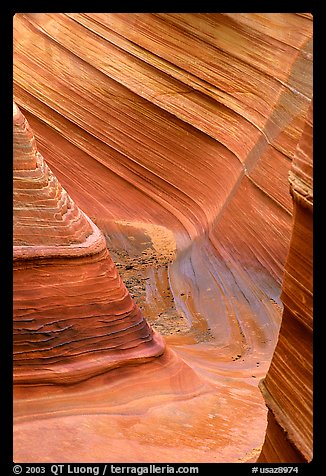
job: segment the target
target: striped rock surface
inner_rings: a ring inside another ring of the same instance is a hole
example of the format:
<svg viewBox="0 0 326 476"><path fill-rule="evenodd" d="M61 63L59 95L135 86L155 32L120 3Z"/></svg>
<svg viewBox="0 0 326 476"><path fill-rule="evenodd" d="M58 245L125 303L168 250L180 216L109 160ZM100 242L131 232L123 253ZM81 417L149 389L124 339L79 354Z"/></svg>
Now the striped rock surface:
<svg viewBox="0 0 326 476"><path fill-rule="evenodd" d="M163 354L164 344L160 336L152 331L124 285L108 252L103 234L75 204L53 174L38 151L31 129L18 107L14 105L14 382L20 384L73 383L127 362Z"/></svg>
<svg viewBox="0 0 326 476"><path fill-rule="evenodd" d="M17 14L14 20L14 97L34 131L39 150L73 200L106 236L106 243L115 257L133 256L132 267L140 266L146 242L163 256L167 248L176 250L173 260L164 266L144 266L145 292L142 308L147 321L164 333L165 325L159 315L173 314L173 331L164 337L168 348L161 358L140 367L111 370L109 392L100 375L92 384L97 393L93 407L85 384L70 400L63 396L68 389L57 386L50 415L65 413L67 428L81 426L76 445L66 443L67 460L83 457L83 429L93 436L92 452L94 460L147 461L254 461L264 442L267 410L257 382L266 375L277 341L282 315L281 286L291 235L293 206L288 187L288 175L312 95L312 19L310 14L73 14ZM39 395L33 404L17 413L17 442L42 425L42 434L60 435L62 420L31 419ZM29 438L30 446L16 455L61 460L50 439L41 457L36 455L37 441ZM105 446L109 424L116 430L110 449ZM177 403L187 391L192 396L181 411ZM18 395L32 403L25 388ZM92 407L92 416L82 416L84 409ZM188 377L177 377L182 366ZM150 455L143 444L150 441ZM206 387L207 395L196 398ZM125 411L123 418L119 413L121 404ZM157 229L165 235L160 241ZM156 371L158 364L165 377ZM76 401L76 411L69 402Z"/></svg>
<svg viewBox="0 0 326 476"><path fill-rule="evenodd" d="M268 374L260 386L269 409L267 434L260 458L262 462L270 461L275 462L308 462L312 460L313 454L313 351L312 347L313 317L313 176L313 144L312 140L313 108L312 102L306 118L305 125L289 175L290 189L294 205L294 219L289 254L287 258L281 296L284 304L283 318L278 341Z"/></svg>
<svg viewBox="0 0 326 476"><path fill-rule="evenodd" d="M231 433L230 421L241 406L249 422L259 417L264 423L266 411L257 391L240 384L238 391L254 400L239 403L237 396L198 375L170 348L165 349L164 339L149 326L124 285L109 254L103 234L77 206L62 187L38 151L31 129L18 107L14 103L14 374L15 394L14 455L15 461L51 462L68 461L162 461L188 461L225 460L234 457L248 459L261 437L261 424L240 439ZM177 448L171 435L178 439ZM220 438L215 435L224 428Z"/></svg>

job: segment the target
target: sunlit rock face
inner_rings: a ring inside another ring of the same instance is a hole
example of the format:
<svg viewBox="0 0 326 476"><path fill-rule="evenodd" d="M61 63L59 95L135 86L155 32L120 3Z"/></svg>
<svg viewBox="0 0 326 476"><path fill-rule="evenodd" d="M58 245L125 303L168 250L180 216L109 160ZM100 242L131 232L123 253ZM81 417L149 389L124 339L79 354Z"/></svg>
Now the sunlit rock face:
<svg viewBox="0 0 326 476"><path fill-rule="evenodd" d="M313 147L312 136L313 108L311 103L304 128L289 175L291 193L294 205L293 227L289 253L287 258L281 296L284 304L283 318L277 346L267 376L260 385L269 409L269 423L260 461L304 462L312 460L313 440L313 374L312 341L313 319L313 257L312 253L313 243Z"/></svg>
<svg viewBox="0 0 326 476"><path fill-rule="evenodd" d="M23 260L30 245L37 249L68 247L78 251L85 240L92 243L93 229L98 230L101 259L74 257L76 265L81 258L84 265L70 267L66 275L59 264L56 272L73 303L69 309L58 292L51 301L56 314L66 316L79 306L89 316L101 313L91 305L94 292L102 307L115 279L117 292L110 299L110 312L124 312L114 306L124 301L132 320L139 322L139 348L122 350L140 355L146 347L150 363L121 367L101 373L107 362L101 347L108 344L107 327L103 333L97 320L92 328L79 330L99 356L101 372L88 373L88 367L97 368L97 360L79 356L80 372L77 380L72 379L74 364L68 365L69 353L78 354L79 345L69 336L60 356L49 353L46 337L36 333L40 354L31 353L28 334L37 329L29 322L20 337L23 351L16 356L20 369L16 387L15 460L56 461L89 460L90 452L94 461L256 461L265 438L267 409L257 383L266 375L277 342L283 307L280 297L285 264L291 237L293 207L288 185L288 176L312 95L312 17L308 14L17 14L14 20L14 98L33 130L39 150L57 178L52 175L43 161L44 175L50 174L49 197L54 212L37 209L41 226L32 233L30 216L24 211L16 231ZM27 267L17 273L16 290L29 286L24 297L31 309L42 309L48 302L47 293L54 292L46 260L51 259L43 255L44 266L34 283ZM51 379L45 357L63 370L53 386L34 388L27 383L33 376L25 372L23 360L28 357ZM140 300L141 311L133 304L106 250L107 246L131 294ZM29 148L20 166L33 171L39 160ZM165 335L166 351L158 334L151 331L146 321ZM69 443L68 434L77 430L78 444ZM137 269L145 284L134 286ZM41 455L37 451L40 435L44 435ZM64 441L64 450L59 451L54 441ZM172 249L171 259L161 260ZM62 327L54 335L63 338ZM92 452L84 450L92 440ZM109 432L112 445L106 446ZM41 184L37 194L45 194Z"/></svg>

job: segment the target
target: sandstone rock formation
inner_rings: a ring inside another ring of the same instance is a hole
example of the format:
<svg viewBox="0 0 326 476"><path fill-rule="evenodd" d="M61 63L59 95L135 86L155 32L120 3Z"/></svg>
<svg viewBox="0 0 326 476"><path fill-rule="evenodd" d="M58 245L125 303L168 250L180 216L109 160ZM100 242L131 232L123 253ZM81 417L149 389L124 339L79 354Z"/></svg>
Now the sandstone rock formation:
<svg viewBox="0 0 326 476"><path fill-rule="evenodd" d="M221 408L222 396L228 389L221 389L198 376L170 348L164 352L163 338L150 328L124 286L110 257L103 234L74 203L53 174L38 151L32 132L25 118L14 103L14 373L15 395L15 461L108 461L156 461L191 460L193 456L200 461L230 458L229 452L250 458L250 449L259 439L259 431L254 431L241 440L228 434L214 437L236 409L245 408L250 422L257 414L263 419L265 411L256 392L248 391L257 400L249 405L229 396L227 408ZM144 451L143 444L153 440L152 452ZM172 436L180 435L176 455ZM94 453L88 454L90 443ZM245 387L241 392L249 393ZM71 441L72 432L76 440Z"/></svg>
<svg viewBox="0 0 326 476"><path fill-rule="evenodd" d="M289 254L287 258L281 297L284 304L282 323L278 341L268 374L260 386L269 409L267 434L259 461L264 462L302 462L311 461L313 454L313 358L312 354L313 308L313 254L313 215L312 136L313 108L311 103L304 128L292 165L289 177L291 194L294 202L294 219Z"/></svg>
<svg viewBox="0 0 326 476"><path fill-rule="evenodd" d="M163 353L164 344L160 336L151 330L123 284L111 259L102 233L79 209L61 186L37 150L34 137L25 119L14 103L14 342L14 382L23 384L66 383L79 381L130 361L154 357Z"/></svg>
<svg viewBox="0 0 326 476"><path fill-rule="evenodd" d="M163 332L165 318L172 330L165 338L168 347L162 356L145 365L116 369L92 379L91 387L82 380L75 388L58 385L50 393L47 386L37 391L25 385L17 387L16 424L16 459L41 458L51 461L78 459L86 445L80 429L77 445L69 445L67 434L79 425L92 435L92 460L147 461L255 461L263 443L267 421L265 403L257 382L266 375L277 341L282 314L281 287L292 227L292 203L288 188L288 175L312 94L312 17L307 14L18 14L14 21L14 98L34 130L39 150L75 203L95 222L106 238L106 243L132 294L139 300L147 320ZM35 455L38 429L47 436L42 456ZM109 425L117 431L109 451L105 444ZM138 269L142 275L144 291L131 274ZM64 435L66 443L58 455L55 442ZM175 250L175 258L166 257L166 249ZM44 419L34 406L53 418ZM39 286L36 281L31 308ZM141 446L150 442L150 453ZM157 259L155 267L145 260ZM88 232L84 215L83 234ZM165 235L158 240L158 230Z"/></svg>

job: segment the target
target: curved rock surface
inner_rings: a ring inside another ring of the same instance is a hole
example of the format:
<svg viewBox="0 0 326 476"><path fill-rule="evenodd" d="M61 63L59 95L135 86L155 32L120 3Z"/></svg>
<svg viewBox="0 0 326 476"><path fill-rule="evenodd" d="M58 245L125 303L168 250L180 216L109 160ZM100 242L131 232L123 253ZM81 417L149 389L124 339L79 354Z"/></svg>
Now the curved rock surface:
<svg viewBox="0 0 326 476"><path fill-rule="evenodd" d="M109 255L104 237L100 231L74 203L53 174L38 151L30 128L25 118L14 103L14 329L14 381L21 384L72 383L103 372L122 363L163 354L164 344L160 336L151 330L123 284Z"/></svg>
<svg viewBox="0 0 326 476"><path fill-rule="evenodd" d="M257 430L241 439L235 438L226 431L220 438L213 437L239 407L238 397L228 396L228 389L221 389L200 377L170 349L166 349L161 336L151 329L125 287L109 254L104 237L100 231L74 203L53 174L38 151L30 127L14 103L14 372L15 394L15 461L113 461L166 461L191 460L206 461L208 455L213 460L228 459L233 454L246 455L259 438ZM240 385L241 391L257 398L255 402L244 403L249 421L258 413L263 417L265 412L258 395ZM172 436L178 435L178 450L176 454ZM229 402L223 409L222 402Z"/></svg>
<svg viewBox="0 0 326 476"><path fill-rule="evenodd" d="M289 175L291 193L294 204L294 220L289 253L286 263L281 297L284 304L282 323L278 341L268 374L260 386L269 409L269 423L264 446L259 460L263 462L309 462L313 458L313 371L312 338L313 324L313 254L313 192L312 141L313 107L311 103L306 120L305 125Z"/></svg>
<svg viewBox="0 0 326 476"><path fill-rule="evenodd" d="M266 375L277 340L282 313L281 286L291 233L292 203L288 188L288 175L312 94L312 18L307 14L18 14L14 22L14 97L34 130L39 149L66 190L105 235L106 243L135 299L139 299L148 321L163 333L168 321L172 330L164 337L169 347L161 358L140 367L111 370L103 388L103 376L93 377L94 395L85 382L65 398L66 387L57 386L50 399L47 391L32 398L33 389L22 387L17 390L20 402L16 411L16 459L60 461L65 451L67 461L84 455L82 428L90 428L93 460L140 461L255 461L263 443L267 421L264 401L258 388L258 381ZM37 428L42 428L42 434L62 436L61 428L81 427L78 443L59 452L49 438L41 456L35 454ZM45 419L34 412L39 400L51 405L43 410L58 418ZM105 446L108 425L114 425L117 437L109 450ZM138 269L146 284L139 290L131 273ZM92 417L83 416L83 408L91 408ZM157 259L155 266L145 261L149 257ZM158 366L163 376L158 389ZM187 404L179 402L188 391Z"/></svg>

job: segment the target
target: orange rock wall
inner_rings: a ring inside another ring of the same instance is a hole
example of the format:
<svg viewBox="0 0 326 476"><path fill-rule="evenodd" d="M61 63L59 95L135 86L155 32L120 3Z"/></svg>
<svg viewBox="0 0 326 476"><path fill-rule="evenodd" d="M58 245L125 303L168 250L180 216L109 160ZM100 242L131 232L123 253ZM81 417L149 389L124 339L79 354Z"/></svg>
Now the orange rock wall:
<svg viewBox="0 0 326 476"><path fill-rule="evenodd" d="M293 228L289 254L287 258L282 289L282 298L284 309L281 328L277 345L268 374L260 385L270 412L266 438L259 461L278 462L290 462L311 461L313 454L313 363L312 342L313 320L313 254L313 178L312 174L313 154L312 132L313 112L312 104L308 112L305 125L290 172L290 188L294 204Z"/></svg>
<svg viewBox="0 0 326 476"><path fill-rule="evenodd" d="M14 103L14 461L52 462L57 461L107 461L113 459L120 462L199 461L252 460L257 453L257 445L261 440L266 411L257 388L246 383L234 381L230 394L229 386L198 374L170 348L166 347L162 337L151 329L123 284L109 255L104 237L98 228L74 203L49 168L39 152L29 124ZM246 429L240 438L232 432L234 413L243 411L241 423ZM178 443L174 447L172 434ZM148 440L153 444L148 452ZM223 429L221 436L215 437Z"/></svg>
<svg viewBox="0 0 326 476"><path fill-rule="evenodd" d="M74 383L104 372L110 368L162 354L164 350L164 344L160 336L153 333L125 287L107 250L104 235L74 203L53 174L38 151L32 132L25 118L14 103L14 351L14 380L16 384Z"/></svg>

